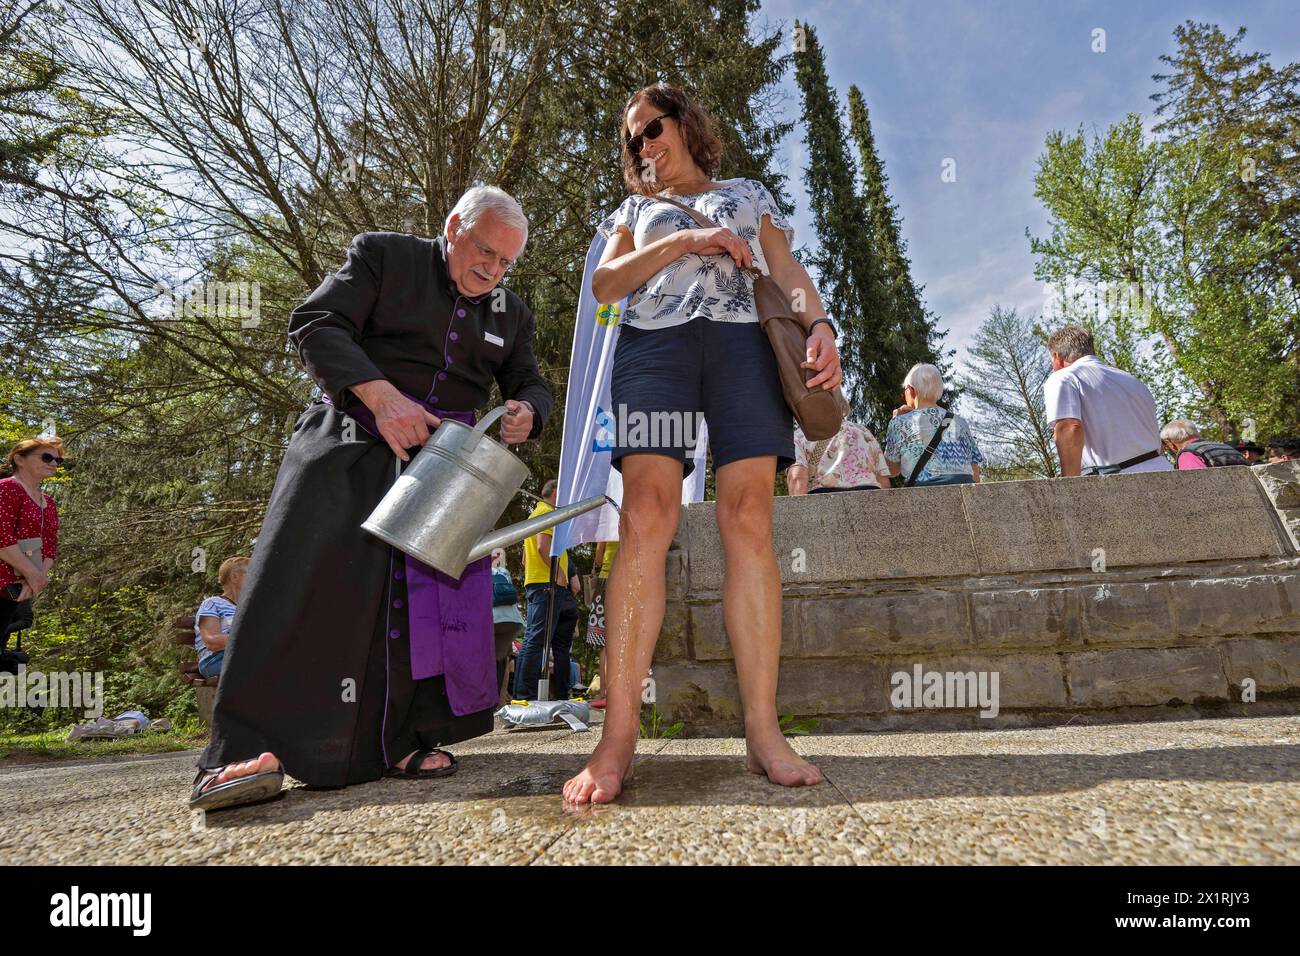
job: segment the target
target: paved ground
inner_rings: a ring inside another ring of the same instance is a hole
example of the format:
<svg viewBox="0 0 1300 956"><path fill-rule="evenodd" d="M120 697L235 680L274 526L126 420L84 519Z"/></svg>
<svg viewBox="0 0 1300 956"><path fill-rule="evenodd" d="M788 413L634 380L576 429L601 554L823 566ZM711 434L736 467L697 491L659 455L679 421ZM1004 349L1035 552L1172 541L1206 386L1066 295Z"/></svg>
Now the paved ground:
<svg viewBox="0 0 1300 956"><path fill-rule="evenodd" d="M420 782L387 780L339 791L311 792L296 786L276 803L199 815L185 808L195 753L0 768L0 863L879 863L1294 863L1300 860L1300 716L985 732L800 737L795 745L823 768L829 783L801 790L781 789L745 771L741 739L642 741L635 787L615 806L569 810L556 795L564 779L579 768L598 735L553 731L501 732L456 748L462 768L453 778Z"/></svg>

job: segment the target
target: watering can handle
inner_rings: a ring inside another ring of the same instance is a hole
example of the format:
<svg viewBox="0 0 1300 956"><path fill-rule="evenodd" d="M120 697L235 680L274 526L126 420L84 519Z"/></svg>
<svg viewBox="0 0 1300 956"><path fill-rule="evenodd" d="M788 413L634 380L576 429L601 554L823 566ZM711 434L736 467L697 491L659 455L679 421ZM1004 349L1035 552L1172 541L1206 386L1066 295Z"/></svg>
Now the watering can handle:
<svg viewBox="0 0 1300 956"><path fill-rule="evenodd" d="M466 439L463 446L467 450L472 450L477 444L480 438L492 424L508 412L506 406L502 405L490 411L476 424L471 433Z"/></svg>

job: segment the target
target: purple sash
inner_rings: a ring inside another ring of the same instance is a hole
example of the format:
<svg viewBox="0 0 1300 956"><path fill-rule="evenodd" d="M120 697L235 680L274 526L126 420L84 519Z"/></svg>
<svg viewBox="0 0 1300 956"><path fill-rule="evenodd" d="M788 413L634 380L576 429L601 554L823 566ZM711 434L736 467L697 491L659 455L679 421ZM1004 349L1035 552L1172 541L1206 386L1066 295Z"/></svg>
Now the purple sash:
<svg viewBox="0 0 1300 956"><path fill-rule="evenodd" d="M496 706L498 696L492 609L491 556L470 563L457 580L404 553L412 675L416 680L444 674L449 702L454 715L462 716ZM403 393L407 397L440 418L451 418L473 426L475 412L438 409L427 402ZM373 414L362 404L343 413L352 417L370 434L381 440ZM333 404L327 395L322 400Z"/></svg>

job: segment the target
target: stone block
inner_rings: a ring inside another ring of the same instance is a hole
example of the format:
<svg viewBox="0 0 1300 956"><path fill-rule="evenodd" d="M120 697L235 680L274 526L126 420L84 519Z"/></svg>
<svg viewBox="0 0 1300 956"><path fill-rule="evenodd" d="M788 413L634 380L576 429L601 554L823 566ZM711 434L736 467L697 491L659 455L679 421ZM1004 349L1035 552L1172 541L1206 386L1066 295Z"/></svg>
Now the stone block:
<svg viewBox="0 0 1300 956"><path fill-rule="evenodd" d="M1292 573L1220 578L1206 578L1171 583L1168 592L1173 611L1176 632L1179 637L1215 638L1223 635L1280 632L1300 632L1300 574Z"/></svg>
<svg viewBox="0 0 1300 956"><path fill-rule="evenodd" d="M975 646L980 649L1043 647L1060 647L1079 644L1082 640L1081 610L1078 590L1071 588L1032 588L976 592L970 596Z"/></svg>
<svg viewBox="0 0 1300 956"><path fill-rule="evenodd" d="M972 645L965 596L962 592L934 590L902 593L816 596L803 599L798 656L807 658L824 657L876 656L911 651L948 651Z"/></svg>
<svg viewBox="0 0 1300 956"><path fill-rule="evenodd" d="M1281 693L1300 690L1300 636L1294 634L1270 638L1243 638L1226 641L1221 645L1227 678L1238 697L1244 679L1254 679L1257 693Z"/></svg>
<svg viewBox="0 0 1300 956"><path fill-rule="evenodd" d="M1089 644L1158 643L1172 642L1175 637L1168 597L1170 584L1163 582L1132 584L1119 584L1104 580L1094 586L1077 588L1077 592L1082 609L1085 642Z"/></svg>
<svg viewBox="0 0 1300 956"><path fill-rule="evenodd" d="M823 495L779 497L774 501L773 524L774 550L784 585L815 584L976 573L976 568L965 523L959 486L916 489L852 492ZM685 506L683 518L689 543L688 587L691 594L721 590L723 578L723 553L716 521L716 502L702 502Z"/></svg>
<svg viewBox="0 0 1300 956"><path fill-rule="evenodd" d="M1216 649L1205 647L1168 648L1116 649L1102 651L1086 651L1064 655L1067 685L1072 705L1092 709L1164 705L1176 701L1186 704L1205 699L1224 700L1229 698L1228 684Z"/></svg>
<svg viewBox="0 0 1300 956"><path fill-rule="evenodd" d="M1275 525L1260 501L1258 484L1247 468L1219 468L1182 472L1164 472L1071 479L1005 482L961 486L980 574L1092 568L1099 548L1108 568L1142 565L1175 565L1188 562L1282 556L1286 551Z"/></svg>
<svg viewBox="0 0 1300 956"><path fill-rule="evenodd" d="M963 655L938 657L890 658L887 664L886 677L890 694L903 682L915 685L915 669L919 665L923 673L936 672L946 676L972 673L989 675L987 687L992 690L991 675L997 673L997 709L1026 709L1065 708L1069 706L1062 663L1059 655L1054 653L1033 654ZM893 704L897 698L891 697L891 709L898 710Z"/></svg>

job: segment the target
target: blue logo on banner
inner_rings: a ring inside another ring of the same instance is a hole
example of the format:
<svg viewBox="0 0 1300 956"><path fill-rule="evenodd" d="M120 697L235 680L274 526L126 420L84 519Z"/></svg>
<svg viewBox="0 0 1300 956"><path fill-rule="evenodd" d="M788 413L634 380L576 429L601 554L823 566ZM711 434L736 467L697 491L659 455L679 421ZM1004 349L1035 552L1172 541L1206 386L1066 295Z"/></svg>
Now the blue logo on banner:
<svg viewBox="0 0 1300 956"><path fill-rule="evenodd" d="M610 452L615 444L614 422L610 413L598 405L595 416L596 426L596 434L592 442L591 449L592 453Z"/></svg>

